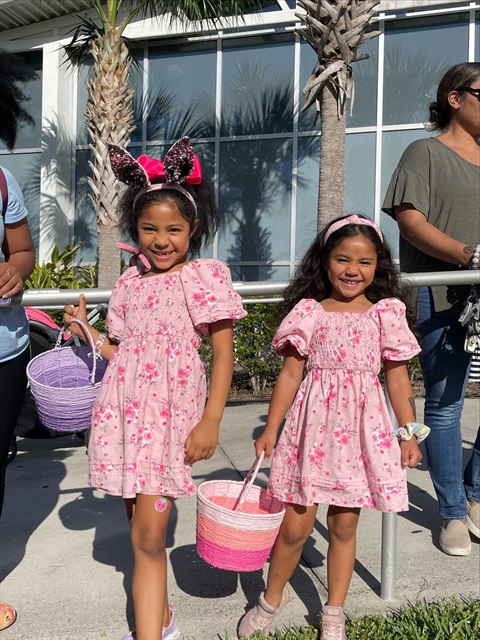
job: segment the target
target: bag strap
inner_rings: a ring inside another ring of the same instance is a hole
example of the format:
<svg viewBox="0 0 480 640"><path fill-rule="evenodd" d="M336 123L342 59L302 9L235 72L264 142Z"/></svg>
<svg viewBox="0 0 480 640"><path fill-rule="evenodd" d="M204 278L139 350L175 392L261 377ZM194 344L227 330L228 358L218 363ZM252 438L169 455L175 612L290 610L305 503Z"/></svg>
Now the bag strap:
<svg viewBox="0 0 480 640"><path fill-rule="evenodd" d="M7 208L8 204L8 190L5 175L2 169L0 167L0 191L2 198L2 218L5 218Z"/></svg>

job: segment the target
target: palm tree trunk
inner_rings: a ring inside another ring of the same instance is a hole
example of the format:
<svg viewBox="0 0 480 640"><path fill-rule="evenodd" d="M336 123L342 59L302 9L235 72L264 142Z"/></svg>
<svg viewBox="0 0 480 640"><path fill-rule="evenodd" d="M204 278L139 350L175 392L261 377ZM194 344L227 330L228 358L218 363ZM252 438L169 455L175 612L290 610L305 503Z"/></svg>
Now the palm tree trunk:
<svg viewBox="0 0 480 640"><path fill-rule="evenodd" d="M338 114L336 90L328 82L323 88L321 94L321 142L319 176L319 192L317 218L317 230L322 230L332 219L345 214L345 157L346 135L346 121L345 114Z"/></svg>
<svg viewBox="0 0 480 640"><path fill-rule="evenodd" d="M119 240L118 217L118 204L121 191L120 185L113 175L108 157L108 144L112 143L125 147L129 144L130 134L134 128L133 119L132 100L134 91L128 85L128 76L131 64L131 59L126 47L113 28L103 35L99 33L96 41L91 48L94 61L92 80L87 84L89 98L86 106L87 128L92 141L90 148L92 156L90 167L94 176L88 181L92 191L91 197L97 214L98 246L98 287L111 287L120 274L120 253L114 244Z"/></svg>

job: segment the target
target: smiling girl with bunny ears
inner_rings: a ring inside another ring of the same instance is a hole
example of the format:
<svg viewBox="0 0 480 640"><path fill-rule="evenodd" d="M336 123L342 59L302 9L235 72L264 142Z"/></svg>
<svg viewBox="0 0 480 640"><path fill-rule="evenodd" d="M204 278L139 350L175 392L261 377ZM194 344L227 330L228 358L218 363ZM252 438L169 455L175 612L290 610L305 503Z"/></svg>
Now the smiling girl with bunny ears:
<svg viewBox="0 0 480 640"><path fill-rule="evenodd" d="M190 474L195 461L211 458L217 446L219 427L231 383L233 368L233 321L246 315L240 297L232 288L230 272L224 264L214 259L192 259L217 228L218 217L213 199L202 178L200 162L194 154L188 137L183 137L169 150L163 163L146 156L135 159L122 148L111 145L109 151L111 164L116 177L130 187L122 199L121 226L137 245L135 249L120 245L134 253L134 264L124 272L115 285L109 304L106 336L88 325L98 356L110 360L95 403L88 451L90 486L124 498L131 526L134 566L132 590L136 629L123 637L141 640L175 640L181 636L167 594L166 532L174 498L192 496L196 491ZM213 360L210 390L206 403L205 370L197 352L203 337L211 337ZM86 301L82 296L77 307L65 306L64 320L73 333L81 335L82 331L72 320L76 318L87 324Z"/></svg>

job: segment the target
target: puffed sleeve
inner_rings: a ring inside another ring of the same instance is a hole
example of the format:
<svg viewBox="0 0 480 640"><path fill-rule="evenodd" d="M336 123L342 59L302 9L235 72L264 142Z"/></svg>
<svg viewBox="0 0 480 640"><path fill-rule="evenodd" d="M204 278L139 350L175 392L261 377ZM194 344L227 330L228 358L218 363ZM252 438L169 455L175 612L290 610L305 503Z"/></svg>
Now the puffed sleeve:
<svg viewBox="0 0 480 640"><path fill-rule="evenodd" d="M406 317L406 308L403 302L395 298L388 298L377 303L377 310L380 326L380 342L382 359L396 361L408 360L412 358L422 350L408 325Z"/></svg>
<svg viewBox="0 0 480 640"><path fill-rule="evenodd" d="M233 288L230 272L227 266L218 260L208 259L199 259L191 262L182 269L181 280L190 316L195 327L204 335L208 335L208 325L214 322L225 319L238 320L246 316L247 312L243 307L241 296Z"/></svg>
<svg viewBox="0 0 480 640"><path fill-rule="evenodd" d="M272 341L272 348L279 356L284 356L288 345L292 345L298 351L301 356L307 357L310 343L321 307L319 303L312 299L303 299L293 308L283 320Z"/></svg>
<svg viewBox="0 0 480 640"><path fill-rule="evenodd" d="M137 267L129 267L119 278L114 286L108 305L108 310L106 322L106 328L109 336L118 340L122 339L123 334L127 295L129 285L134 278L138 278L139 272Z"/></svg>

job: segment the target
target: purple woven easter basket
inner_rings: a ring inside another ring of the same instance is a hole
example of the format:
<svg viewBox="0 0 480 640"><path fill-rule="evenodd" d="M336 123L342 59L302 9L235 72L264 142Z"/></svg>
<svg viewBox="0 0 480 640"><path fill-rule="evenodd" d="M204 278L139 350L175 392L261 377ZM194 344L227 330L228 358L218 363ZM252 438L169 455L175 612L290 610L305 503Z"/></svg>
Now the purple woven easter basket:
<svg viewBox="0 0 480 640"><path fill-rule="evenodd" d="M106 361L97 359L94 354L94 344L90 333L81 321L74 319L83 329L90 342L90 346L60 347L65 327L61 330L54 348L33 358L27 366L27 376L41 422L46 426L59 432L72 432L84 430L90 426L94 401L106 367Z"/></svg>

